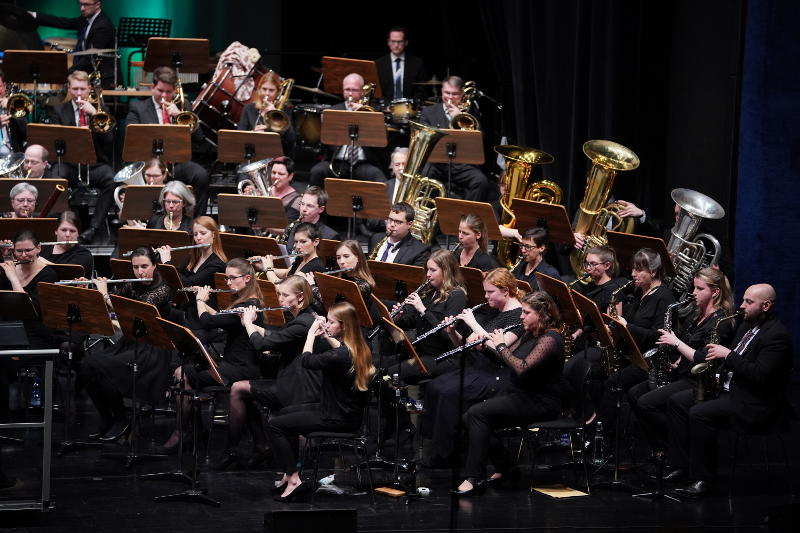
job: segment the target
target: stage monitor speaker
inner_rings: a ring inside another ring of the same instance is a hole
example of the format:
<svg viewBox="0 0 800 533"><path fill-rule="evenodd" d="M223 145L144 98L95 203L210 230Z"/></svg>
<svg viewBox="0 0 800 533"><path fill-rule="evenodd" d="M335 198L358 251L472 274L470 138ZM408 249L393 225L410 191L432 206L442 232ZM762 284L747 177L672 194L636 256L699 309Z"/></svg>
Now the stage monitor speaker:
<svg viewBox="0 0 800 533"><path fill-rule="evenodd" d="M266 533L293 533L309 531L323 531L327 533L357 533L357 514L356 509L327 509L325 510L304 510L272 511L265 513L264 525Z"/></svg>

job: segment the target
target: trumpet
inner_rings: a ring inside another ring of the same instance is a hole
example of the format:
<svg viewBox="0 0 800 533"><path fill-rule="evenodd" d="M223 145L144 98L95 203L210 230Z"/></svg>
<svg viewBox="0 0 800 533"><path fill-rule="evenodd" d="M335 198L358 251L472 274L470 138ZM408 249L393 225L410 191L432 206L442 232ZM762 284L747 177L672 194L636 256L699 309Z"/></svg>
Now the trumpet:
<svg viewBox="0 0 800 533"><path fill-rule="evenodd" d="M182 125L189 126L190 132L196 131L199 126L200 122L198 115L193 112L184 110L185 100L185 94L179 77L176 86L176 92L172 102L179 108L180 112L173 119L172 123L176 125ZM168 106L167 102L162 97L161 105L164 109Z"/></svg>
<svg viewBox="0 0 800 533"><path fill-rule="evenodd" d="M417 337L411 344L414 345L428 337L449 326L459 320L459 319L455 317L450 320L445 321L436 326L430 330ZM470 308L470 310L474 312L476 310L488 304L484 302Z"/></svg>
<svg viewBox="0 0 800 533"><path fill-rule="evenodd" d="M128 278L124 279L113 279L107 280L107 284L125 283L146 282L152 282L154 278ZM71 286L74 285L88 285L95 284L95 280L61 280L54 283L57 285Z"/></svg>
<svg viewBox="0 0 800 533"><path fill-rule="evenodd" d="M231 309L218 311L216 314L221 315L237 314L241 314L247 311L247 307L239 307ZM287 306L278 306L274 307L264 307L255 309L256 312L281 311L287 311L291 308Z"/></svg>
<svg viewBox="0 0 800 533"><path fill-rule="evenodd" d="M206 243L204 244L197 244L173 247L169 250L172 252L177 251L188 250L193 249L206 248L211 246L211 244ZM132 256L133 252L134 251L130 251L123 254L122 253L122 257L128 257Z"/></svg>
<svg viewBox="0 0 800 533"><path fill-rule="evenodd" d="M209 290L210 293L233 293L238 292L234 289L218 289L214 288ZM195 293L199 291L199 287L185 287L177 290L177 292L190 292Z"/></svg>
<svg viewBox="0 0 800 533"><path fill-rule="evenodd" d="M448 358L451 356L464 351L470 348L486 342L487 338L481 338L474 341L470 342L446 352L436 357L434 361L438 363L440 361ZM502 330L504 333L508 331L522 327L522 323L518 323L502 328Z"/></svg>
<svg viewBox="0 0 800 533"><path fill-rule="evenodd" d="M50 241L48 242L39 242L40 246L45 246L66 245L77 245L80 241ZM0 247L6 248L7 247L11 247L15 246L11 243L0 243Z"/></svg>

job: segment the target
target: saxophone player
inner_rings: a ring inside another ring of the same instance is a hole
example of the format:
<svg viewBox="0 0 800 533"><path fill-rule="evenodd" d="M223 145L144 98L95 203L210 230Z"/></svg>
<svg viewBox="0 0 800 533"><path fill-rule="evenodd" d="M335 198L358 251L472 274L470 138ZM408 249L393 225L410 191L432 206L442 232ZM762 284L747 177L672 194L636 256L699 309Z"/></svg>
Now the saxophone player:
<svg viewBox="0 0 800 533"><path fill-rule="evenodd" d="M307 222L315 225L319 231L321 238L331 240L341 240L339 233L322 221L322 217L325 212L328 198L328 194L323 188L312 186L306 189L302 195L299 207L299 218L295 220L298 222ZM287 235L287 249L293 249L294 237L294 231ZM293 229L298 225L294 224Z"/></svg>
<svg viewBox="0 0 800 533"><path fill-rule="evenodd" d="M776 297L775 289L770 284L757 284L746 288L740 308L744 313L744 320L735 333L730 348L720 344L706 345L706 360L722 360L723 388L718 398L694 404L693 391L684 391L670 397L667 408L669 423L669 457L671 464L679 470L672 479L679 479L688 472L689 484L677 490L679 494L690 497L703 497L712 490L716 474L717 430L732 427L740 431L757 431L769 426L787 414L788 403L786 395L788 382L793 362L793 348L788 330L773 313Z"/></svg>
<svg viewBox="0 0 800 533"><path fill-rule="evenodd" d="M240 119L237 125L237 130L262 132L270 130L263 117L264 114L277 109L275 105L281 83L280 77L272 70L260 77L254 101L244 106ZM280 132L283 154L292 155L296 139L296 133L290 118L287 127Z"/></svg>
<svg viewBox="0 0 800 533"><path fill-rule="evenodd" d="M414 208L406 202L400 202L392 205L386 220L387 229L385 238L381 241L371 243L372 251L369 258L381 261L419 266L424 266L430 253L430 247L415 238L410 232L415 216Z"/></svg>

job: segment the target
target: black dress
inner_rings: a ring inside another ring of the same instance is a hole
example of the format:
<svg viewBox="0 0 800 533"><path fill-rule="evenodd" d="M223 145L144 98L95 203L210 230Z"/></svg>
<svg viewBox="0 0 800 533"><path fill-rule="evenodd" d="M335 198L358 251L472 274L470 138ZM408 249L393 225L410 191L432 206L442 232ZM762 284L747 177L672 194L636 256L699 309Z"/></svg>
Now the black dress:
<svg viewBox="0 0 800 533"><path fill-rule="evenodd" d="M152 216L147 223L147 229L167 229L165 223L166 217L163 213ZM181 223L176 231L185 231L191 235L193 228L193 220L191 216L184 214L181 219Z"/></svg>
<svg viewBox="0 0 800 533"><path fill-rule="evenodd" d="M22 320L30 345L31 349L45 349L54 347L54 342L53 331L45 327L41 319L42 313L41 308L41 304L38 293L38 283L42 282L53 283L60 280L55 270L49 266L45 266L22 288L30 298L39 318ZM11 284L4 275L0 284L0 289L5 290L12 290Z"/></svg>
<svg viewBox="0 0 800 533"><path fill-rule="evenodd" d="M499 264L496 259L485 252L482 248L478 247L476 251L466 266L466 267L475 268L485 272L499 267ZM455 257L459 265L461 264L461 256L464 252L463 248Z"/></svg>
<svg viewBox="0 0 800 533"><path fill-rule="evenodd" d="M316 257L308 262L301 268L298 268L302 262L302 258L299 257L294 260L287 273L287 277L296 274L298 270L303 273L321 272L324 273L325 269L324 263L320 257Z"/></svg>
<svg viewBox="0 0 800 533"><path fill-rule="evenodd" d="M60 254L53 254L54 246L43 246L42 249L41 257L53 263L60 264L74 264L81 265L84 269L84 275L88 277L92 276L94 263L91 251L79 244L72 247L66 251Z"/></svg>

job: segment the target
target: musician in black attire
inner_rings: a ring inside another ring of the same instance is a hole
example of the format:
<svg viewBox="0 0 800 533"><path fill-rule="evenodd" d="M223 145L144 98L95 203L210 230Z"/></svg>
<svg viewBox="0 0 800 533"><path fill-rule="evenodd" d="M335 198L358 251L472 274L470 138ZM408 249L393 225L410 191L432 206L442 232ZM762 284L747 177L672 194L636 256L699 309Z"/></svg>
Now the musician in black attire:
<svg viewBox="0 0 800 533"><path fill-rule="evenodd" d="M195 197L185 184L179 181L169 181L161 190L159 197L159 203L162 209L161 213L152 216L147 223L147 229L162 229L178 231L183 231L192 234L192 212L194 211Z"/></svg>
<svg viewBox="0 0 800 533"><path fill-rule="evenodd" d="M785 327L772 313L776 295L774 288L767 284L751 285L745 292L740 309L744 311L744 321L737 329L729 348L718 344L708 344L705 360L720 364L722 390L717 398L694 404L692 391L684 391L669 397L668 410L670 443L669 452L671 464L680 469L688 468L689 485L677 491L683 495L693 497L705 496L712 488L716 471L717 430L730 427L742 432L760 431L791 415L787 397L787 388L793 363L793 349L790 335Z"/></svg>
<svg viewBox="0 0 800 533"><path fill-rule="evenodd" d="M0 157L8 155L15 152L22 152L25 146L27 118L15 118L9 114L8 105L8 95L4 72L0 68L0 109L4 110L4 113L0 115ZM41 175L35 176L32 175L28 177L41 177ZM27 172L27 165L25 168Z"/></svg>
<svg viewBox="0 0 800 533"><path fill-rule="evenodd" d="M338 269L352 269L348 272L342 272L337 275L342 278L354 282L358 288L365 305L372 311L372 300L371 296L375 288L375 281L371 273L365 256L358 241L354 240L346 240L340 244L335 253L336 260ZM314 301L313 305L314 311L320 314L325 314L322 294L316 283L315 273L301 273L312 287ZM376 315L375 320L380 319Z"/></svg>
<svg viewBox="0 0 800 533"><path fill-rule="evenodd" d="M693 291L695 311L692 316L674 331L659 330L661 336L657 342L659 350L665 351L671 367L670 382L654 390L649 380L636 385L629 390L629 403L636 414L642 429L656 452L664 452L668 438L668 422L666 412L667 401L672 395L684 390L695 389L698 377L690 374L692 366L705 360L706 346L711 340L712 333L720 319L731 314L733 305L731 288L726 277L718 269L706 268L695 274ZM720 325L718 333L721 344L725 345L729 343L733 333L732 321L726 321Z"/></svg>
<svg viewBox="0 0 800 533"><path fill-rule="evenodd" d="M84 270L84 275L91 276L94 269L93 257L90 250L79 244L60 244L58 245L49 245L42 248L41 257L52 263L61 264L74 264L81 265ZM59 217L59 224L55 232L55 238L56 242L62 242L77 241L80 230L80 221L77 216L73 211L64 211Z"/></svg>
<svg viewBox="0 0 800 533"><path fill-rule="evenodd" d="M276 489L283 489L282 494L274 499L280 502L290 502L305 494L310 487L302 483L297 467L299 443L297 436L315 431L349 432L355 430L361 424L368 397L367 391L375 369L372 365L370 351L361 333L356 309L347 302L340 302L331 306L326 319L318 318L309 328L299 360L303 367L320 373L322 377L319 399L319 409L283 413L271 415L267 428L275 454L278 469L283 471L283 477L275 485Z"/></svg>
<svg viewBox="0 0 800 533"><path fill-rule="evenodd" d="M560 274L557 269L545 261L544 256L547 249L548 241L548 234L546 229L539 227L536 227L527 229L522 236L520 247L520 252L522 256L522 261L519 265L515 267L512 273L518 279L527 282L534 291L539 290L538 281L536 277L536 272L540 272L556 279L560 279Z"/></svg>
<svg viewBox="0 0 800 533"><path fill-rule="evenodd" d="M240 119L236 129L244 131L269 132L268 125L259 119L262 113L275 110L276 98L278 97L281 80L277 73L269 71L260 78L258 87L256 87L254 101L245 105L241 113ZM279 132L284 155L292 156L296 139L296 132L292 123L291 114L284 110L288 118L288 124L285 130Z"/></svg>
<svg viewBox="0 0 800 533"><path fill-rule="evenodd" d="M458 237L461 248L459 252L454 252L460 266L464 266L472 268L476 268L485 272L498 267L499 265L496 259L488 254L488 236L485 225L481 218L477 215L471 214L463 214L460 220Z"/></svg>
<svg viewBox="0 0 800 533"><path fill-rule="evenodd" d="M428 77L422 59L406 52L406 48L408 44L407 31L404 27L395 26L389 29L387 41L390 53L375 60L382 91L385 100L409 99L411 98L422 99L424 95L423 86L413 83L426 81Z"/></svg>
<svg viewBox="0 0 800 533"><path fill-rule="evenodd" d="M299 206L299 217L296 222L305 222L313 224L317 226L321 239L334 240L341 240L340 234L335 230L323 222L323 215L325 212L328 199L328 193L323 189L316 186L310 186L303 192ZM287 249L292 249L294 241L294 232L297 227L296 223L287 239Z"/></svg>
<svg viewBox="0 0 800 533"><path fill-rule="evenodd" d="M296 274L319 272L325 272L325 265L317 252L320 241L319 229L314 225L309 223L299 223L294 230L294 253L299 254L294 259L288 269L275 268L272 255L251 257L256 269L265 271L267 279L273 283L277 283L281 280Z"/></svg>
<svg viewBox="0 0 800 533"><path fill-rule="evenodd" d="M467 477L458 487L457 492L462 495L472 494L480 490L486 478L486 463L489 458L497 469L488 481L497 482L507 476L514 477L514 463L508 458L501 440L494 432L507 427L524 427L532 422L555 419L561 410L561 387L564 352L563 342L559 332L560 314L554 301L547 293L539 291L525 296L522 301L521 317L524 333L510 345L506 345L502 330L490 331L486 344L510 369L507 389L501 394L470 407L464 417L469 440L465 472Z"/></svg>
<svg viewBox="0 0 800 533"><path fill-rule="evenodd" d="M386 222L387 228L386 235L377 234L373 237L371 245L372 252L371 256L380 261L419 266L424 266L431 248L417 239L410 232L415 217L415 211L413 207L404 201L392 205ZM376 238L389 236L380 243Z"/></svg>

